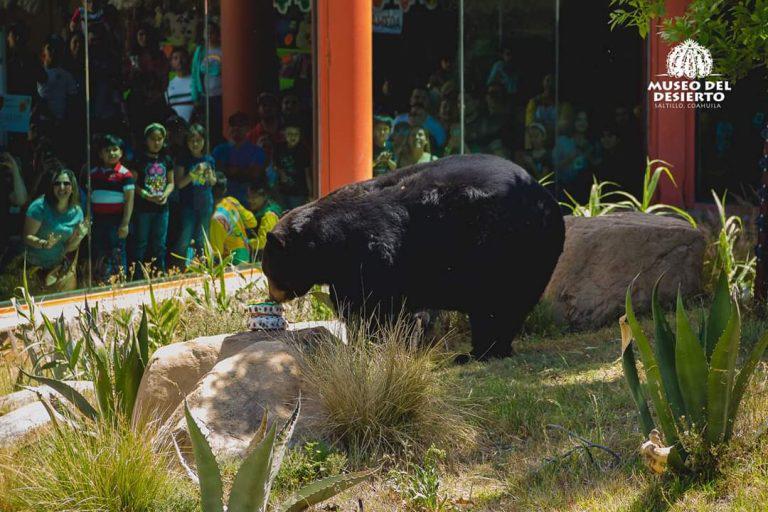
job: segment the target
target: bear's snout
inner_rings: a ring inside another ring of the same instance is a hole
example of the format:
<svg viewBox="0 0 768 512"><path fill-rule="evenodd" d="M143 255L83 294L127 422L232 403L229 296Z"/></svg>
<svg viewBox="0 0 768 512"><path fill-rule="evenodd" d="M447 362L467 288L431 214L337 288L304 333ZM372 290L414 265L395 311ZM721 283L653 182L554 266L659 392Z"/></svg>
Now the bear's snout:
<svg viewBox="0 0 768 512"><path fill-rule="evenodd" d="M289 298L288 293L276 287L273 282L267 279L268 283L268 291L270 300L279 303L286 302Z"/></svg>

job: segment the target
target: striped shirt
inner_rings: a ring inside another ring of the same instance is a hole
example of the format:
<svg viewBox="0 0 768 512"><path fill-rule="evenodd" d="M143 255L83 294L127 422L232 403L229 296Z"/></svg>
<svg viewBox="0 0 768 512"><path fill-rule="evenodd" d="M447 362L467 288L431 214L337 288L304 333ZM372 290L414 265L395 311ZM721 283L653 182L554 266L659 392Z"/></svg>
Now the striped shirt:
<svg viewBox="0 0 768 512"><path fill-rule="evenodd" d="M122 164L118 163L114 168L100 167L96 167L91 170L91 194L92 210L95 215L122 215L125 201L124 196L124 192L135 189L135 179L132 173L126 168Z"/></svg>
<svg viewBox="0 0 768 512"><path fill-rule="evenodd" d="M194 104L192 96L192 76L181 77L177 76L170 80L167 90L166 95L169 106L171 106L177 114L188 122L190 121L194 108Z"/></svg>

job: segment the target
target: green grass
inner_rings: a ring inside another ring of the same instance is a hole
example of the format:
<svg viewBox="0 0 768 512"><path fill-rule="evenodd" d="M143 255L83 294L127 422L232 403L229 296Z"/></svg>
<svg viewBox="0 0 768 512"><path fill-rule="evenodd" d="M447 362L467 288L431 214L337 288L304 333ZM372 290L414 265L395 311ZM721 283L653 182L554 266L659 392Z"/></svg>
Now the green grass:
<svg viewBox="0 0 768 512"><path fill-rule="evenodd" d="M635 410L621 372L619 333L617 327L590 332L549 337L531 336L515 342L516 355L508 359L445 369L445 377L459 383L459 394L473 397L483 414L475 420L482 435L481 446L444 468L442 491L452 502L472 502L462 507L477 511L677 511L768 510L768 434L757 435L768 427L768 366L764 363L755 376L737 424L737 440L720 461L720 476L711 480L689 480L653 477L639 459L638 450L643 440ZM554 423L619 453L622 463L612 468L610 457L594 449L595 464L582 451L562 458L575 444L566 434L546 427ZM744 352L767 327L765 321L747 318L744 327ZM385 492L370 492L365 501L367 511L385 511L391 497Z"/></svg>
<svg viewBox="0 0 768 512"><path fill-rule="evenodd" d="M52 431L40 437L38 442L17 452L0 454L0 511L78 511L131 512L155 511L180 512L197 510L197 490L174 471L173 453L165 447L153 446L151 432L137 432L107 422L92 426L94 431L63 429L60 435Z"/></svg>
<svg viewBox="0 0 768 512"><path fill-rule="evenodd" d="M515 341L516 355L505 360L446 367L423 358L420 372L428 369L426 381L407 371L402 359L417 355L398 341L408 336L392 336L382 345L353 342L347 348L329 342L316 346L315 357L325 358L309 388L322 390L330 401L346 401L351 408L335 408L347 416L336 416L327 424L330 457L320 456L314 448L293 448L278 478L278 491L287 492L309 479L357 466L361 452L395 452L395 457L373 458L367 463L410 471L405 455L414 445L447 449L447 459L439 465L440 491L447 510L512 511L765 511L768 507L768 364L759 366L741 409L734 446L720 458L719 475L706 481L652 476L639 459L638 450L644 439L621 370L618 326L582 333L568 333L553 325L544 306L529 320L527 334ZM99 430L95 438L70 434L65 442L53 435L42 435L40 443L13 454L0 452L0 511L41 510L195 510L196 490L178 476L166 450L154 451L145 436ZM393 495L383 471L373 486L363 485L333 500L343 510L354 510L359 497L366 512L391 511L402 495ZM177 336L186 338L243 329L240 311L222 314L187 311ZM565 433L546 427L553 423L621 454L621 463L612 468L609 456L594 450L595 464L582 451L563 457L575 444ZM744 321L742 350L746 353L768 324L746 312ZM318 304L309 300L292 311L293 321L327 315ZM445 324L465 338L468 334L464 320L449 314ZM417 414L400 415L391 405L405 396ZM394 411L407 422L381 423L381 414ZM417 395L403 392L403 386L420 391ZM420 420L422 427L413 431L414 418ZM652 332L649 320L643 321L646 332ZM456 349L468 349L466 338ZM466 442L471 431L474 444Z"/></svg>

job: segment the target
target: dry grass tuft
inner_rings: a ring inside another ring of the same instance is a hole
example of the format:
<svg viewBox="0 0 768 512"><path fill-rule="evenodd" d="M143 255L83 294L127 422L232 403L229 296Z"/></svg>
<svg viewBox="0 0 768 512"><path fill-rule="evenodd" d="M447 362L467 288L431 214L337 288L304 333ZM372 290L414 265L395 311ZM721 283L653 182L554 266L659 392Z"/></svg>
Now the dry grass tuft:
<svg viewBox="0 0 768 512"><path fill-rule="evenodd" d="M349 325L347 345L331 337L303 350L302 373L313 398L320 401L327 413L322 422L329 437L344 446L353 461L362 461L387 453L420 455L431 445L462 450L473 446L476 432L467 420L466 401L459 398L455 386L444 369L452 357L441 349L441 343L425 348L419 347L414 325L401 318L393 324L373 328L369 325Z"/></svg>

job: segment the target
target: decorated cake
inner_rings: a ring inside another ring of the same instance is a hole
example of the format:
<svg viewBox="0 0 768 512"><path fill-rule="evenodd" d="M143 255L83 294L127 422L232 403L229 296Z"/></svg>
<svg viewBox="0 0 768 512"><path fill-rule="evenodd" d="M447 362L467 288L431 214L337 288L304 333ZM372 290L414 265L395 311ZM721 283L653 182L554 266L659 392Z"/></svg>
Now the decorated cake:
<svg viewBox="0 0 768 512"><path fill-rule="evenodd" d="M249 329L253 331L260 330L285 330L288 324L283 315L283 309L280 304L273 302L262 302L248 305L248 311L249 315L248 324Z"/></svg>

